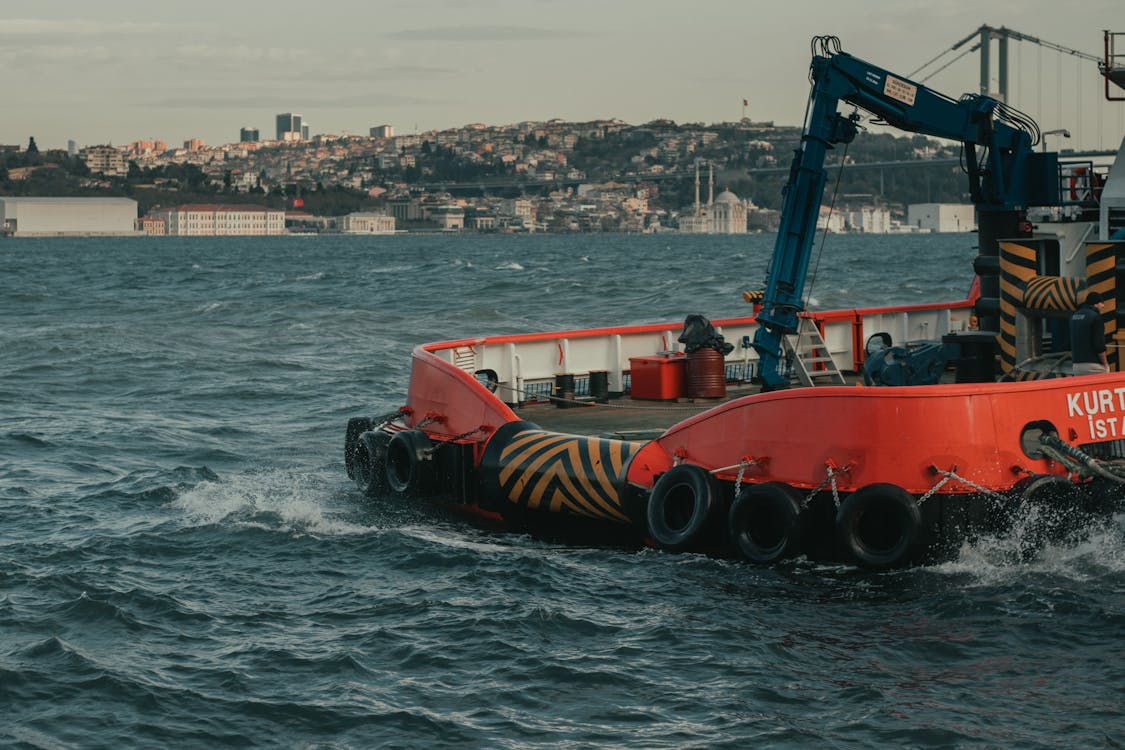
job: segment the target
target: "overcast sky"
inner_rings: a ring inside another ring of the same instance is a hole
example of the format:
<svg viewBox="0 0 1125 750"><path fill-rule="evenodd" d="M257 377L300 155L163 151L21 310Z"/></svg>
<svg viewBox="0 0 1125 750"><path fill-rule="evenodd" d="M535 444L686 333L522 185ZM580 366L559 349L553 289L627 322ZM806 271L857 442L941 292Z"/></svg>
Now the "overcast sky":
<svg viewBox="0 0 1125 750"><path fill-rule="evenodd" d="M826 33L840 37L844 50L897 74L906 76L986 23L1101 57L1104 28L1125 32L1122 0L822 0L677 0L301 0L194 0L190 4L132 0L0 0L0 143L25 145L33 135L40 147L64 147L72 138L79 146L154 138L176 145L194 136L213 146L238 140L240 126L258 127L264 139L274 137L276 113L301 112L313 133L367 134L369 127L388 123L400 134L479 123L502 124L556 118L577 121L616 117L636 125L658 118L705 123L750 118L799 126L805 110L810 37ZM1095 64L1021 42L1010 49L1012 104L1037 118L1043 130L1068 128L1075 137L1064 143L1052 135L1049 147L1118 148L1125 121L1125 103L1104 102ZM925 82L951 96L979 89L979 59L974 52Z"/></svg>

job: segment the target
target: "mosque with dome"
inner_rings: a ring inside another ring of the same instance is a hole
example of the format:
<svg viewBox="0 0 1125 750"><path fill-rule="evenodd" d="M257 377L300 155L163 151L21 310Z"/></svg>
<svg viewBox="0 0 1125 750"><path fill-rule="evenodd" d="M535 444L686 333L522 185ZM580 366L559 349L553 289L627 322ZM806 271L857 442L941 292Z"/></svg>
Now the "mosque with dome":
<svg viewBox="0 0 1125 750"><path fill-rule="evenodd" d="M693 213L688 216L681 216L679 223L680 233L705 234L747 234L747 216L751 205L749 201L744 201L728 189L724 189L718 196L714 196L714 184L712 167L708 166L708 199L706 204L701 204L699 166L697 162L695 180L695 201Z"/></svg>

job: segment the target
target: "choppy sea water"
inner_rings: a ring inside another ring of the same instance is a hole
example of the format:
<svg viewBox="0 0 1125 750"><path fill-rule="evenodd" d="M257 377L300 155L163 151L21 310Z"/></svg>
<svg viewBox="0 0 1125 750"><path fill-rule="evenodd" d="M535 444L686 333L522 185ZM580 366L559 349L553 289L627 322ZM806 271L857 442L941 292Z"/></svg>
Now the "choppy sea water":
<svg viewBox="0 0 1125 750"><path fill-rule="evenodd" d="M996 539L966 548L949 564L876 574L800 561L768 569L695 555L561 546L474 527L431 507L365 499L346 479L341 450L347 417L388 412L404 401L413 344L471 335L746 314L740 291L760 288L773 237L579 236L0 240L0 745L8 747L622 748L867 747L1121 747L1125 716L1125 519L1092 529L1083 542L1021 557L1019 539ZM824 308L960 298L968 288L974 240L970 235L829 238L812 289L813 306Z"/></svg>

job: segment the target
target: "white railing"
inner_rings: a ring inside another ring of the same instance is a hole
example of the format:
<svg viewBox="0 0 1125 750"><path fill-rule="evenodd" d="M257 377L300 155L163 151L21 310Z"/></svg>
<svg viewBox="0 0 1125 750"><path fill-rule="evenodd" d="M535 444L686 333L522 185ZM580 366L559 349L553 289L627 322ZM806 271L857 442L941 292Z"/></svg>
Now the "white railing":
<svg viewBox="0 0 1125 750"><path fill-rule="evenodd" d="M684 350L677 340L683 327L678 323L670 324L498 336L430 344L423 348L470 374L485 373L498 384L497 393L508 404L548 396L558 374L571 374L581 384L591 371L607 371L609 392L627 392L631 358ZM811 317L821 326L827 346L840 371L854 371L862 366L864 343L875 333L889 333L894 344L923 340L940 340L945 334L970 328L971 302L965 301L936 305L811 313ZM756 372L758 356L749 344L758 329L754 317L711 321L717 330L734 348L726 357L728 377L747 380Z"/></svg>

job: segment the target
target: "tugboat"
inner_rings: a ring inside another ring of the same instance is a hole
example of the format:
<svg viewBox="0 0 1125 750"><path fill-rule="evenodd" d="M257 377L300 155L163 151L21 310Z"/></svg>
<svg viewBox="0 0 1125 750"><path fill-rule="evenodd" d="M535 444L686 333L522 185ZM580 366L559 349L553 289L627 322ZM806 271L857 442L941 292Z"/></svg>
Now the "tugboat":
<svg viewBox="0 0 1125 750"><path fill-rule="evenodd" d="M814 38L808 116L785 190L780 226L763 291L744 294L754 313L747 317L463 339L419 345L414 351L407 402L391 414L350 419L345 436L345 469L365 493L438 501L486 521L551 537L653 546L668 551L699 551L769 564L800 555L879 569L942 559L973 535L1000 532L1020 520L1035 519L1037 532L1048 538L1125 508L1125 371L1118 352L1125 339L1125 308L1118 314L1119 286L1125 285L1125 242L1108 239L1125 204L1125 140L1108 174L1035 148L1041 134L1032 119L985 95L967 95L955 100L843 52L836 37ZM855 138L858 116L837 113L845 102L903 130L961 141L980 234L973 289L965 300L866 309L809 311L802 298L825 182L826 151ZM1093 289L1109 302L1102 315L1112 366L1107 374L1071 377L1067 351L1050 351L1059 327ZM1105 81L1122 83L1107 31ZM1029 222L1034 213L1067 215L1067 223ZM671 424L667 401L695 411Z"/></svg>

